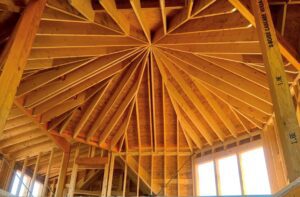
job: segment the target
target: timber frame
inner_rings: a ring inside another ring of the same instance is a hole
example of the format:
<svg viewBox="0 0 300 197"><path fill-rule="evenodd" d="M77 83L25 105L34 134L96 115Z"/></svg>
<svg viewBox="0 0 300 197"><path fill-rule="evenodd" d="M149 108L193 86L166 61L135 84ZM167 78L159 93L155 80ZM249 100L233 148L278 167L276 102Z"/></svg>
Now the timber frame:
<svg viewBox="0 0 300 197"><path fill-rule="evenodd" d="M259 135L259 144L264 145L272 191L276 192L300 176L299 79L300 61L299 48L292 42L295 37L291 36L289 20L289 6L300 6L300 1L262 0L64 0L32 0L19 2L0 0L0 28L6 30L0 33L0 153L3 157L0 167L1 176L0 187L5 190L9 189L14 170L20 170L22 180L26 174L31 174L33 180L29 185L29 194L33 189L34 180L44 181L43 195L68 196L82 195L101 196L155 195L176 196L195 196L194 160L206 151L243 139L253 139ZM22 189L18 184L17 193Z"/></svg>

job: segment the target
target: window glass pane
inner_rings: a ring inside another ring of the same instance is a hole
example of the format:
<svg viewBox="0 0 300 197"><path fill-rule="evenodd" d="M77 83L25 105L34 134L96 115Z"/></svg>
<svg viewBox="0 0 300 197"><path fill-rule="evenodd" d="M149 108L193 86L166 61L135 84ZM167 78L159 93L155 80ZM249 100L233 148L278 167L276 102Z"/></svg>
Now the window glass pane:
<svg viewBox="0 0 300 197"><path fill-rule="evenodd" d="M27 192L27 188L29 187L30 179L31 178L27 175L24 175L22 187L21 185L20 195L19 193L20 196L25 196ZM25 186L26 184L26 188Z"/></svg>
<svg viewBox="0 0 300 197"><path fill-rule="evenodd" d="M198 175L199 179L198 180L199 192L201 192L197 195L204 196L209 196L216 195L215 174L214 167L214 163L212 162L209 162L205 163L198 165Z"/></svg>
<svg viewBox="0 0 300 197"><path fill-rule="evenodd" d="M14 195L16 195L17 189L19 182L19 178L21 175L20 171L16 171L14 177L10 193Z"/></svg>
<svg viewBox="0 0 300 197"><path fill-rule="evenodd" d="M42 184L37 181L35 181L32 193L33 196L36 197L40 196L42 191L41 192L42 188Z"/></svg>
<svg viewBox="0 0 300 197"><path fill-rule="evenodd" d="M249 151L245 152L241 154L241 161L243 176L243 181L245 192L248 195L269 194L271 194L267 171L264 154L263 149L262 147Z"/></svg>
<svg viewBox="0 0 300 197"><path fill-rule="evenodd" d="M240 180L238 168L237 157L236 155L231 155L233 156L226 157L218 160L219 180L220 193L223 195L240 195L242 194L240 184Z"/></svg>

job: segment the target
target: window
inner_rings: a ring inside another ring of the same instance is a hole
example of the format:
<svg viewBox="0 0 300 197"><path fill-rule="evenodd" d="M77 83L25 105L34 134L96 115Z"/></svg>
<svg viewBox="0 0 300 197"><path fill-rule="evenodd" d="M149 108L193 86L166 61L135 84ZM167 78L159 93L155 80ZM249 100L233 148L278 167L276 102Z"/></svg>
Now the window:
<svg viewBox="0 0 300 197"><path fill-rule="evenodd" d="M248 151L241 152L237 152L231 151L231 154L226 156L221 156L224 154L220 154L217 156L211 157L211 159L204 158L200 158L196 164L197 195L202 196L213 196L220 195L224 196L233 195L267 195L271 193L265 160L263 149L262 147L258 147Z"/></svg>
<svg viewBox="0 0 300 197"><path fill-rule="evenodd" d="M21 174L21 173L18 169L15 173L12 184L10 191L11 194L21 196L26 196L30 184L31 178L31 177L25 174L23 179L23 183L21 186L21 188L19 194L17 194L17 189L20 182ZM37 197L41 195L42 190L43 186L44 185L37 181L35 181L33 188L32 195L35 197Z"/></svg>
<svg viewBox="0 0 300 197"><path fill-rule="evenodd" d="M200 183L199 187L200 193L198 193L202 196L209 196L216 195L216 183L215 176L214 163L212 162L209 162L201 164L198 167L198 171L199 183Z"/></svg>
<svg viewBox="0 0 300 197"><path fill-rule="evenodd" d="M243 182L245 186L245 194L250 195L267 194L271 194L269 182L266 165L264 155L263 148L258 148L253 150L245 152L241 154L241 163L243 175Z"/></svg>
<svg viewBox="0 0 300 197"><path fill-rule="evenodd" d="M241 195L242 193L240 185L240 181L238 165L237 157L236 155L232 155L232 156L227 157L217 160L218 166L219 175L220 189L220 194L225 195Z"/></svg>

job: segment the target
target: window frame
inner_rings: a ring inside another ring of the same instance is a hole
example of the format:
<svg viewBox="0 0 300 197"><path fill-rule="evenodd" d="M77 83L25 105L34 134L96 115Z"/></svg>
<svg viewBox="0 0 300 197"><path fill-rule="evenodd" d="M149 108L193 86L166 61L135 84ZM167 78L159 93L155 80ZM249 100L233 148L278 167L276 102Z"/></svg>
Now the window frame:
<svg viewBox="0 0 300 197"><path fill-rule="evenodd" d="M257 139L253 139L253 135L247 143L241 143L243 139L247 139L248 138L244 138L241 140L237 140L226 143L223 145L215 146L201 150L200 154L201 155L193 159L193 170L194 188L194 192L195 196L200 194L199 185L198 187L199 179L197 171L197 168L199 164L211 161L213 161L215 169L215 173L216 185L217 196L220 196L220 182L218 164L217 160L234 155L238 156L237 157L238 169L240 181L240 184L242 195L245 195L245 187L243 181L243 171L240 158L243 153L262 147L264 151L264 148L263 143L261 138ZM236 142L236 146L232 147L230 147L226 149L227 145L232 144ZM224 150L219 151L215 151L220 147L224 146ZM205 155L206 152L210 152L210 153ZM269 175L268 169L267 171L268 175ZM270 183L270 188L271 186L271 181ZM266 164L267 166L267 162L266 160ZM267 160L266 156L265 159Z"/></svg>

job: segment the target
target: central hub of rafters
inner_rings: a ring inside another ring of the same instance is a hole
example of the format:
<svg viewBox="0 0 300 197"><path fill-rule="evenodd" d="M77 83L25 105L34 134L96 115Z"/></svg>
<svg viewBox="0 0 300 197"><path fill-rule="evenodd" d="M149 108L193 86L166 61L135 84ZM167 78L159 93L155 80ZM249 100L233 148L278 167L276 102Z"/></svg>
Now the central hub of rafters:
<svg viewBox="0 0 300 197"><path fill-rule="evenodd" d="M188 152L254 131L263 127L272 113L272 104L255 27L250 24L228 0L209 1L178 1L164 1L155 2L137 0L123 1L106 0L94 1L84 6L80 2L74 0L58 4L53 0L49 0L27 64L26 71L17 93L18 98L24 98L24 107L31 110L34 116L40 117L40 122L47 125L49 132L77 141L115 151L176 151ZM290 79L295 78L289 73Z"/></svg>

